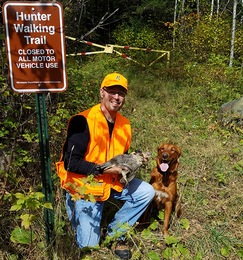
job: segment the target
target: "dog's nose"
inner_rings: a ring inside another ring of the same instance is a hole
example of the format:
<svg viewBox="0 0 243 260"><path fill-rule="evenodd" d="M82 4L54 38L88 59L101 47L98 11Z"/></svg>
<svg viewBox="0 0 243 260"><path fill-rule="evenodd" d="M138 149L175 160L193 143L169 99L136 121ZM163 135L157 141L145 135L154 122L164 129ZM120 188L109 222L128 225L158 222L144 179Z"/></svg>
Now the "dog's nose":
<svg viewBox="0 0 243 260"><path fill-rule="evenodd" d="M168 154L167 153L163 153L165 154L162 154L162 157L165 161L168 157Z"/></svg>

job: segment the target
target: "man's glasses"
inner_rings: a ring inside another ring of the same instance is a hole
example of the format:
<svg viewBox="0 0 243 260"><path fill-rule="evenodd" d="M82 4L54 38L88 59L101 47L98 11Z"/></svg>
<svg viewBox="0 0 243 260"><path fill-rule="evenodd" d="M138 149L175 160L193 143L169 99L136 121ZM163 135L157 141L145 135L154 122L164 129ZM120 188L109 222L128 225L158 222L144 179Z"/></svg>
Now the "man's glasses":
<svg viewBox="0 0 243 260"><path fill-rule="evenodd" d="M109 94L113 96L116 96L114 95L119 94L117 95L123 98L125 98L125 97L127 93L125 92L121 92L113 90L108 90L108 89L104 87L103 89Z"/></svg>

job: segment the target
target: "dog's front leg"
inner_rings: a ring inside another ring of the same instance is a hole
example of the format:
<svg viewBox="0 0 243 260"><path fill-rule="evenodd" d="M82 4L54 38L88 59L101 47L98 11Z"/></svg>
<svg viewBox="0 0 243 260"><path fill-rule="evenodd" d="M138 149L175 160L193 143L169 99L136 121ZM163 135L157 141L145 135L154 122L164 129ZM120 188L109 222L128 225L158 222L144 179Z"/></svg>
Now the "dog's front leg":
<svg viewBox="0 0 243 260"><path fill-rule="evenodd" d="M168 236L169 235L168 230L169 222L172 209L172 203L171 201L167 201L166 203L165 201L164 217L164 220L163 227L162 231L165 236Z"/></svg>

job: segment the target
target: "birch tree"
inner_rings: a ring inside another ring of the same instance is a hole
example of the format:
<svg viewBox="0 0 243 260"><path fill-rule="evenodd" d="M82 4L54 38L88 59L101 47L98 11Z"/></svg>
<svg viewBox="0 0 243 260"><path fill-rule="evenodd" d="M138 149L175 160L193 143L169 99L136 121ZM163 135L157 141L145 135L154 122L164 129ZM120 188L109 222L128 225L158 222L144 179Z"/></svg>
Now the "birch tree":
<svg viewBox="0 0 243 260"><path fill-rule="evenodd" d="M181 16L184 16L184 10L185 0L182 0L181 9ZM242 0L242 1L243 1L243 0Z"/></svg>
<svg viewBox="0 0 243 260"><path fill-rule="evenodd" d="M178 3L177 0L175 0L175 4L174 15L174 21L173 36L173 43L172 44L174 49L175 45L175 41L176 29L176 22L177 8Z"/></svg>
<svg viewBox="0 0 243 260"><path fill-rule="evenodd" d="M217 6L216 13L217 21L218 23L219 13L219 0L217 0Z"/></svg>
<svg viewBox="0 0 243 260"><path fill-rule="evenodd" d="M233 15L232 30L231 44L230 59L229 63L229 67L233 67L232 66L234 55L234 46L235 38L236 22L236 16L237 6L238 0L234 0L233 11Z"/></svg>
<svg viewBox="0 0 243 260"><path fill-rule="evenodd" d="M216 15L216 23L215 36L214 43L216 46L217 40L216 41L217 38L217 29L219 17L219 0L217 0L217 4Z"/></svg>
<svg viewBox="0 0 243 260"><path fill-rule="evenodd" d="M214 4L214 0L212 0L211 5L210 19L211 21L213 14Z"/></svg>
<svg viewBox="0 0 243 260"><path fill-rule="evenodd" d="M200 7L199 9L200 0L197 0L197 13L198 17L197 19L199 22L200 18Z"/></svg>

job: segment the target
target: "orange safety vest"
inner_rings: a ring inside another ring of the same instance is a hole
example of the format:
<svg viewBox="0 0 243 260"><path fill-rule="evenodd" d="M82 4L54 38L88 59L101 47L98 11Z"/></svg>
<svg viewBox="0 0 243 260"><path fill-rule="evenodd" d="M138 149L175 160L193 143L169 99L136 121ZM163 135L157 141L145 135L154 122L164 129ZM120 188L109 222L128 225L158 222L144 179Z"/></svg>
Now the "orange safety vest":
<svg viewBox="0 0 243 260"><path fill-rule="evenodd" d="M114 128L110 139L108 124L99 104L98 104L85 111L78 114L79 115L83 115L86 119L88 124L90 135L90 139L84 159L84 160L99 164L106 162L116 155L125 153L129 149L131 142L131 128L129 120L124 117L117 111ZM97 201L105 201L110 197L111 188L119 192L123 190L123 186L118 179L118 173L114 179L112 174L102 174L101 176L97 176L94 178L98 180L99 185L92 187L85 183L85 187L89 188L85 192L85 194L92 193ZM70 187L65 185L69 182L73 183L76 182L78 187L82 187L84 184L81 179L88 176L71 172L67 172L64 167L63 154L63 147L60 161L56 163L58 176L60 177L62 188L77 196L83 197ZM68 128L72 118L68 121Z"/></svg>

